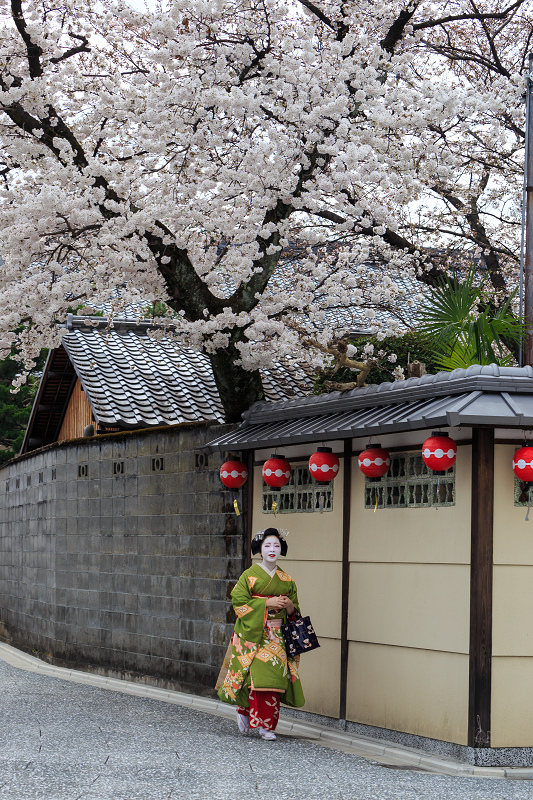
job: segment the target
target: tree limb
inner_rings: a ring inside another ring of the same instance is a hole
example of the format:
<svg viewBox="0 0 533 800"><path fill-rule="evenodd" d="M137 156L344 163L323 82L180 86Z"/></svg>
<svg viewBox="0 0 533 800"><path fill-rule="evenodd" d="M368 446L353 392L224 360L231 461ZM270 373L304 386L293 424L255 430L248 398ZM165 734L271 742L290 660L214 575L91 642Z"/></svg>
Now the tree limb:
<svg viewBox="0 0 533 800"><path fill-rule="evenodd" d="M43 51L40 46L32 42L31 37L27 30L27 26L22 9L22 0L11 0L12 16L18 31L26 46L28 60L29 72L32 79L42 76L43 72L40 60Z"/></svg>

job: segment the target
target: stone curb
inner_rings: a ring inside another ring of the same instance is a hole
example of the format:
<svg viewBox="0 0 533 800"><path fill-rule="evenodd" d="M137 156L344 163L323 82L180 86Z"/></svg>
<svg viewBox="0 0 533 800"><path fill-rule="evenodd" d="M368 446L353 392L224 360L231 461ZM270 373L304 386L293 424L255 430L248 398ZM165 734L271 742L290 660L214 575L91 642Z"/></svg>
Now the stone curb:
<svg viewBox="0 0 533 800"><path fill-rule="evenodd" d="M533 780L533 767L480 767L456 760L438 756L383 740L346 733L315 724L293 721L282 716L278 725L277 732L283 735L292 736L358 756L380 764L409 768L442 775L479 778ZM212 715L235 720L235 708L216 700L152 686L52 665L4 643L0 643L0 659L17 668L73 682L183 706Z"/></svg>

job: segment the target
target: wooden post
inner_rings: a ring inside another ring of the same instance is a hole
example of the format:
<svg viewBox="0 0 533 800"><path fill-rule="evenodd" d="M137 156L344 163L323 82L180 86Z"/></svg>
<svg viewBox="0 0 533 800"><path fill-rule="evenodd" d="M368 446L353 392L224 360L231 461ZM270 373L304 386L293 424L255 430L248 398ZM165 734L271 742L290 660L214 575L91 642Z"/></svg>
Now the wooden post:
<svg viewBox="0 0 533 800"><path fill-rule="evenodd" d="M492 622L493 543L494 473L494 429L472 428L472 476L470 619L469 688L468 743L470 747L490 747L491 715Z"/></svg>
<svg viewBox="0 0 533 800"><path fill-rule="evenodd" d="M343 513L342 536L342 561L341 584L341 623L340 684L339 719L346 720L347 691L348 647L348 609L350 572L349 555L350 522L351 506L351 477L352 455L352 440L347 438L344 442L343 477Z"/></svg>

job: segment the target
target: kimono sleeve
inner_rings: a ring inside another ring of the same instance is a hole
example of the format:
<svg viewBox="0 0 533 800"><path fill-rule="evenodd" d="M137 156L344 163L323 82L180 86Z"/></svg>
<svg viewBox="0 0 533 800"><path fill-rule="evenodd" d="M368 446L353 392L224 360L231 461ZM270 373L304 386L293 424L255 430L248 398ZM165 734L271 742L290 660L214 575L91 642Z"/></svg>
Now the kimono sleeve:
<svg viewBox="0 0 533 800"><path fill-rule="evenodd" d="M287 595L292 602L295 607L295 609L299 614L301 611L299 604L296 584L292 580L289 592L288 590Z"/></svg>
<svg viewBox="0 0 533 800"><path fill-rule="evenodd" d="M235 626L235 633L247 640L251 642L259 642L261 637L264 626L267 613L266 604L266 598L252 598L252 593L248 584L246 573L243 573L231 593L233 607L237 618Z"/></svg>

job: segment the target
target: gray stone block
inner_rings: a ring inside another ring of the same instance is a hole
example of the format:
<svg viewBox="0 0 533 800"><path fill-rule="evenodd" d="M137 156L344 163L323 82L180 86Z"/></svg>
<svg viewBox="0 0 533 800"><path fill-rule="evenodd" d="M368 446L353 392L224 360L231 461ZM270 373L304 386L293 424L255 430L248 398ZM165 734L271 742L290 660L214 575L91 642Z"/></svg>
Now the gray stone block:
<svg viewBox="0 0 533 800"><path fill-rule="evenodd" d="M147 615L151 617L152 607L152 598L151 594L138 594L138 612L140 616L139 627L140 632L147 632L140 629L144 626L142 624L142 620L147 618Z"/></svg>
<svg viewBox="0 0 533 800"><path fill-rule="evenodd" d="M152 518L148 515L140 515L137 517L138 533L139 536L147 536L151 535L152 531Z"/></svg>

